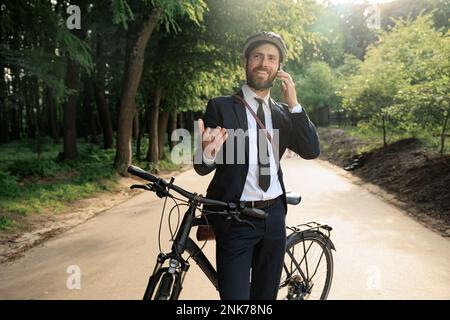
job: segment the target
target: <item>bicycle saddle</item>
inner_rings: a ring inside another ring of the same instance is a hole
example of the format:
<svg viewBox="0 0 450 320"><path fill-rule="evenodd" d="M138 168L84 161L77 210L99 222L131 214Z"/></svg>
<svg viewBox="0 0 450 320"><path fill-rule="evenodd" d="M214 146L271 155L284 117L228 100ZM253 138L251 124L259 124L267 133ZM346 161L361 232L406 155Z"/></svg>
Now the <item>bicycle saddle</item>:
<svg viewBox="0 0 450 320"><path fill-rule="evenodd" d="M287 192L286 194L287 204L293 205L297 205L298 204L301 202L301 196L297 193L291 192Z"/></svg>

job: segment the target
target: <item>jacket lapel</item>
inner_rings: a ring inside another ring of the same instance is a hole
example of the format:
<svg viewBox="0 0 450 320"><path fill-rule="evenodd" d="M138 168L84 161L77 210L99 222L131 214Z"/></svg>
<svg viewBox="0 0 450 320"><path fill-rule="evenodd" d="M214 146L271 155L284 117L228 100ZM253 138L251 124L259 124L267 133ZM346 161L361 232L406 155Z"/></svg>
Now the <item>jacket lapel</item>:
<svg viewBox="0 0 450 320"><path fill-rule="evenodd" d="M233 97L233 107L238 124L238 128L240 128L244 130L244 132L247 132L248 128L248 126L246 108L237 98ZM249 148L249 144L248 135L246 135L245 138L245 149L246 157L244 158L248 159ZM242 98L244 98L242 90L240 90L234 95L238 95Z"/></svg>
<svg viewBox="0 0 450 320"><path fill-rule="evenodd" d="M280 141L282 133L282 128L281 126L283 125L282 116L279 109L278 110L278 105L271 97L269 100L269 106L271 111L272 125L273 130L278 129L278 141L274 142L274 147L276 144L277 148L275 150L274 148L275 155L275 159L279 161L280 150L281 146L281 141ZM275 131L274 134L275 136Z"/></svg>
<svg viewBox="0 0 450 320"><path fill-rule="evenodd" d="M271 98L269 100L269 106L271 111L272 123L273 129L281 129L281 126L282 122L281 122L279 110L277 110L277 105L275 101Z"/></svg>

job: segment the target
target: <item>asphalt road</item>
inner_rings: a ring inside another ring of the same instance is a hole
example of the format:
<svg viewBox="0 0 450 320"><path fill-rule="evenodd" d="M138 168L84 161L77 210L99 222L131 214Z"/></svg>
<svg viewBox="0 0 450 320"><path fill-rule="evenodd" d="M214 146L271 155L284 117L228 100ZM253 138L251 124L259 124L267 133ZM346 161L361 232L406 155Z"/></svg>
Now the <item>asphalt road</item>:
<svg viewBox="0 0 450 320"><path fill-rule="evenodd" d="M303 200L299 206L289 208L287 224L296 224L315 220L333 226L332 239L338 250L334 253L335 266L333 283L329 299L450 299L450 241L431 231L412 219L404 212L348 179L340 169L319 161L307 161L292 157L282 162L287 189L301 193ZM131 199L64 233L57 236L30 250L21 258L13 262L0 265L0 299L141 299L158 252L158 229L163 202L152 193L144 192ZM218 294L193 262L185 281L181 299L218 299ZM204 193L212 175L200 178L192 169L177 176L175 183L189 190ZM161 242L164 251L170 248L167 224L165 223ZM214 243L210 241L204 249L207 256L214 260ZM175 227L177 214L172 214L172 222Z"/></svg>

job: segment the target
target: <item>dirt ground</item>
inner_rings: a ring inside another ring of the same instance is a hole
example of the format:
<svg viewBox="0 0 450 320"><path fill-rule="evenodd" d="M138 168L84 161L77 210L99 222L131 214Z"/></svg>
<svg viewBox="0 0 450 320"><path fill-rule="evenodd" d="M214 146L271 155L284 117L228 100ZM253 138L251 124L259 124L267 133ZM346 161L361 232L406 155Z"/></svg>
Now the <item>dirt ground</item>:
<svg viewBox="0 0 450 320"><path fill-rule="evenodd" d="M450 155L440 156L437 152L425 148L418 140L413 138L400 140L385 147L358 156L358 148L365 146L364 142L348 135L344 130L327 128L321 130L320 137L323 142L321 158L344 168L350 165L354 159L359 158L360 166L350 172L365 181L376 185L388 192L395 195L399 203L403 205L412 216L428 227L438 232L445 237L450 237Z"/></svg>

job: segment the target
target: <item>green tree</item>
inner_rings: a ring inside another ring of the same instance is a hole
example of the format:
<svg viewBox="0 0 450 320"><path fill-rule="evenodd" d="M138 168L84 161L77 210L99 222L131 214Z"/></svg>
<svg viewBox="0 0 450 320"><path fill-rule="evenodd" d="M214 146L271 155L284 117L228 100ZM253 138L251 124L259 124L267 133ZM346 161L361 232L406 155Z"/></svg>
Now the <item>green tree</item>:
<svg viewBox="0 0 450 320"><path fill-rule="evenodd" d="M305 50L303 53L303 58L306 65L312 61L322 60L329 64L331 67L335 68L343 63L344 53L345 52L344 43L345 36L342 30L341 20L335 12L329 8L321 7L316 14L318 19L307 29L320 37L319 40L314 42L305 44Z"/></svg>
<svg viewBox="0 0 450 320"><path fill-rule="evenodd" d="M379 41L368 49L367 55L358 72L344 83L340 93L343 99L343 106L366 118L370 126L382 128L383 132L383 141L386 146L386 130L398 130L412 134L416 134L419 128L435 131L437 127L441 137L441 152L443 151L446 133L448 126L448 106L449 60L448 37L433 27L432 15L419 16L413 21L407 21L397 20L391 31L382 31L379 36Z"/></svg>
<svg viewBox="0 0 450 320"><path fill-rule="evenodd" d="M450 37L434 29L431 15L417 17L415 22L399 22L393 31L398 38L410 36L409 55L405 52L399 53L398 59L408 63L408 70L407 75L411 81L397 94L397 102L392 109L403 115L414 123L414 129L419 127L430 132L436 136L440 136L439 152L443 155L449 124L450 104Z"/></svg>
<svg viewBox="0 0 450 320"><path fill-rule="evenodd" d="M355 4L351 3L337 5L330 7L340 19L340 28L344 36L344 43L345 53L354 55L361 60L363 60L368 46L376 41L376 32L368 27L365 14L366 10L370 5L368 1L363 1Z"/></svg>
<svg viewBox="0 0 450 320"><path fill-rule="evenodd" d="M49 2L44 0L32 2L3 1L0 12L2 23L0 54L2 73L8 75L0 79L3 83L5 103L1 105L4 112L0 112L2 123L8 130L1 130L5 136L11 134L13 139L23 138L25 131L27 137L36 138L49 132L57 142L59 133L56 116L58 106L63 103L67 106L65 99L74 94L75 87L68 85L74 81L65 82L71 75L72 65L87 71L93 67L88 45L76 35L70 32L65 26L65 9L67 4L61 1ZM68 126L64 126L65 142L70 147L72 155L76 153L76 143L73 138L75 136L66 134L73 129L72 122ZM65 153L69 152L66 147Z"/></svg>
<svg viewBox="0 0 450 320"><path fill-rule="evenodd" d="M444 32L448 30L450 25L449 23L450 13L450 0L397 0L380 5L381 11L381 24L385 30L394 26L396 20L401 19L405 20L408 19L416 19L421 14L432 14L435 28L437 29L444 28Z"/></svg>
<svg viewBox="0 0 450 320"><path fill-rule="evenodd" d="M311 63L306 70L305 75L297 81L300 95L303 105L313 110L323 107L330 107L336 105L335 86L335 78L332 69L327 63L321 61Z"/></svg>
<svg viewBox="0 0 450 320"><path fill-rule="evenodd" d="M120 173L125 174L128 166L131 162L131 142L132 124L135 117L135 98L141 78L144 62L144 55L147 44L154 30L160 23L165 27L166 31L172 30L177 31L178 26L175 20L181 16L186 15L195 22L200 23L206 6L202 0L180 1L169 1L155 0L153 1L133 1L131 4L131 9L134 14L134 18L127 31L127 42L126 61L123 82L118 121L115 166ZM154 92L159 95L161 89L158 81ZM159 98L155 96L155 103L159 106Z"/></svg>

